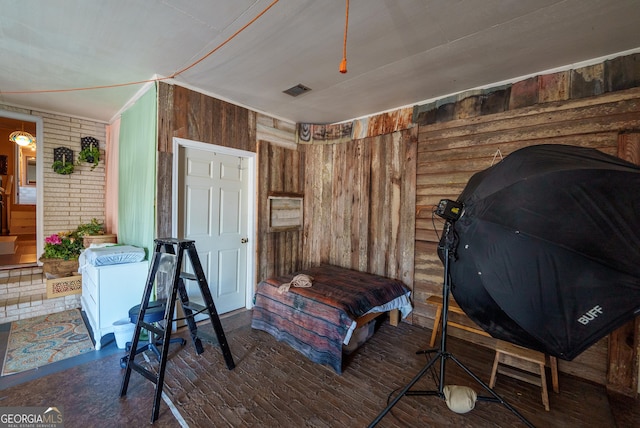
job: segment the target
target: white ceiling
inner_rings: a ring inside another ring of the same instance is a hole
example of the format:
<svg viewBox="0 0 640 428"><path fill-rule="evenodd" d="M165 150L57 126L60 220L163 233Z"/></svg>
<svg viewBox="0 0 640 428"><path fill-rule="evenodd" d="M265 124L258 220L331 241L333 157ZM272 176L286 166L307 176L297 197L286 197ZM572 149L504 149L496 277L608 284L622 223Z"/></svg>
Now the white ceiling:
<svg viewBox="0 0 640 428"><path fill-rule="evenodd" d="M640 1L629 0L351 0L347 46L348 73L339 73L345 25L345 0L280 0L255 22L201 62L176 76L175 82L252 109L297 122L334 123L526 76L640 48ZM111 120L144 85L136 84L110 88L60 92L10 93L18 91L49 91L125 84L173 75L211 52L270 5L273 0L0 0L0 102L105 121ZM313 90L297 97L286 95L282 91L300 83Z"/></svg>

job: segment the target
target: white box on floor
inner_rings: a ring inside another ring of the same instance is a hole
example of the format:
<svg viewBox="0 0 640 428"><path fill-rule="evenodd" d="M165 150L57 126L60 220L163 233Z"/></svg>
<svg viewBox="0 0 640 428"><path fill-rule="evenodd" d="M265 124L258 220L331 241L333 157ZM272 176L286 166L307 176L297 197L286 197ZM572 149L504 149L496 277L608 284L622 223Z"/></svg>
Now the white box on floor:
<svg viewBox="0 0 640 428"><path fill-rule="evenodd" d="M100 341L103 336L114 331L113 323L128 316L129 309L141 303L142 297L146 283L148 272L148 261L119 264L95 267L91 265L84 266L82 278L82 307L93 331L96 351L101 347Z"/></svg>

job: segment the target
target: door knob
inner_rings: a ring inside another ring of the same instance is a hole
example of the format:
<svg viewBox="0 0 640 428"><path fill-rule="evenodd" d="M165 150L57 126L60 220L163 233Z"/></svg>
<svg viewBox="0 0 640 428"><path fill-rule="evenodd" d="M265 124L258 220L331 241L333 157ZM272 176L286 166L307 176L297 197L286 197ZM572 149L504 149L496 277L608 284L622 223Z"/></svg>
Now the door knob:
<svg viewBox="0 0 640 428"><path fill-rule="evenodd" d="M241 244L242 242L243 244L248 242L248 238L242 238L241 240Z"/></svg>

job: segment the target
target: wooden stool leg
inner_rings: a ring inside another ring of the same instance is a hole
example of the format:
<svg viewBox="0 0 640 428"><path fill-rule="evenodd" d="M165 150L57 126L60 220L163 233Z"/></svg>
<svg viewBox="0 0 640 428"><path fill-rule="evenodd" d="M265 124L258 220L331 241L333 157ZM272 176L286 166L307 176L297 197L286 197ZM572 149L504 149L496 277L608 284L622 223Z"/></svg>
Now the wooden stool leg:
<svg viewBox="0 0 640 428"><path fill-rule="evenodd" d="M555 393L559 393L559 382L558 377L557 358L553 356L550 356L550 364L552 380L552 384L553 390Z"/></svg>
<svg viewBox="0 0 640 428"><path fill-rule="evenodd" d="M389 313L389 317L390 325L396 327L398 326L400 321L401 317L400 311L397 309L392 309Z"/></svg>
<svg viewBox="0 0 640 428"><path fill-rule="evenodd" d="M545 365L541 363L540 368L540 379L542 391L541 396L542 394L542 401L544 405L546 411L550 410L549 402L547 385L545 369Z"/></svg>
<svg viewBox="0 0 640 428"><path fill-rule="evenodd" d="M490 379L489 387L492 388L495 386L497 370L499 362L500 355L500 351L496 351Z"/></svg>
<svg viewBox="0 0 640 428"><path fill-rule="evenodd" d="M493 366L489 385L491 389L495 384L497 372L528 383L541 387L541 391L542 401L546 411L550 411L550 406L546 373L547 358L543 353L498 340L496 344L496 355ZM557 387L557 360L551 356L550 362L554 391Z"/></svg>
<svg viewBox="0 0 640 428"><path fill-rule="evenodd" d="M442 306L440 305L438 306L437 306L432 333L429 346L432 348L435 346L437 335L440 329L440 326L441 322L440 322L442 314Z"/></svg>

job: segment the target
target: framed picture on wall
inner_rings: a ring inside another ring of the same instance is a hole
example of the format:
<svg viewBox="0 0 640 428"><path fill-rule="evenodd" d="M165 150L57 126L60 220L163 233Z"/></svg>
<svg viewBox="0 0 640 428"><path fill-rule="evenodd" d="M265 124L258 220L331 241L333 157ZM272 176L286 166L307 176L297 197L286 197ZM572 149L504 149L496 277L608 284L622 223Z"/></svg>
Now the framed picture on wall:
<svg viewBox="0 0 640 428"><path fill-rule="evenodd" d="M297 230L301 229L303 224L303 197L293 197L271 196L269 198L269 206L268 210L269 214L269 227L270 231Z"/></svg>

